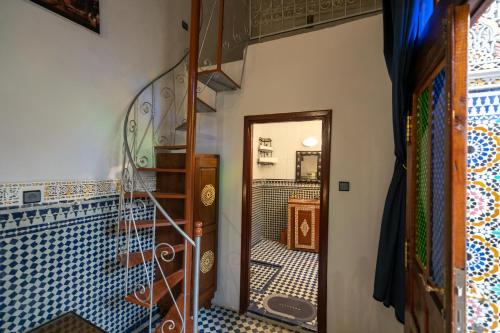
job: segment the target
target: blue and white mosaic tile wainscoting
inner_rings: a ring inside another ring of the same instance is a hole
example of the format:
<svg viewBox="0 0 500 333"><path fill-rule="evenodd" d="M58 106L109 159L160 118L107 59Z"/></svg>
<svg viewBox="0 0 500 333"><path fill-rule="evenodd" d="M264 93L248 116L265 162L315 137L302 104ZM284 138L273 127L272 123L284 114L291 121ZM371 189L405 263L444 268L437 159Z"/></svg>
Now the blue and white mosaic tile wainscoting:
<svg viewBox="0 0 500 333"><path fill-rule="evenodd" d="M25 184L0 184L0 332L25 332L59 316L64 313L72 311L106 331L112 333L130 332L149 319L149 311L124 301L124 269L116 263L116 224L118 216L119 199L118 194L119 188L114 181L96 182L86 182L36 183L43 188L50 203L17 206L19 188L30 187ZM145 282L139 265L130 275L129 292L140 282ZM149 205L147 211L137 212L141 218L148 218L153 209ZM148 235L144 233L145 241Z"/></svg>

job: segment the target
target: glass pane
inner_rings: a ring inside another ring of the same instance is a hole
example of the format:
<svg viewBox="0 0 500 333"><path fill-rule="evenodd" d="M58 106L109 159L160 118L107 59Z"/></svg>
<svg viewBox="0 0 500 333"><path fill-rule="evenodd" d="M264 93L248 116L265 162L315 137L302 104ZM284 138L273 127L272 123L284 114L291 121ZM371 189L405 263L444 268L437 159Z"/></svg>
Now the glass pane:
<svg viewBox="0 0 500 333"><path fill-rule="evenodd" d="M417 142L416 143L416 230L415 249L417 258L423 266L426 266L427 260L427 230L429 213L429 199L430 191L428 182L430 173L429 166L429 115L429 92L426 88L419 97L417 102L416 129Z"/></svg>
<svg viewBox="0 0 500 333"><path fill-rule="evenodd" d="M444 288L444 233L445 187L445 126L446 104L445 79L445 73L443 69L438 75L433 82L432 102L433 103L432 114L432 225L431 256L430 271L432 279L438 287Z"/></svg>

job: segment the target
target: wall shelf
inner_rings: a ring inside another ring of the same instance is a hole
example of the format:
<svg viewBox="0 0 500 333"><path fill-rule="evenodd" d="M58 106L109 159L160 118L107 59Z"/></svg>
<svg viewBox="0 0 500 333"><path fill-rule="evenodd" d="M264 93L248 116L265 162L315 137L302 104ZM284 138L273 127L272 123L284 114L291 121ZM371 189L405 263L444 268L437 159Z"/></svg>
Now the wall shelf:
<svg viewBox="0 0 500 333"><path fill-rule="evenodd" d="M259 156L257 162L260 165L273 165L277 163L277 158L273 157L272 155L274 150L272 146L272 140L271 138L267 138L259 137L259 145L258 152Z"/></svg>

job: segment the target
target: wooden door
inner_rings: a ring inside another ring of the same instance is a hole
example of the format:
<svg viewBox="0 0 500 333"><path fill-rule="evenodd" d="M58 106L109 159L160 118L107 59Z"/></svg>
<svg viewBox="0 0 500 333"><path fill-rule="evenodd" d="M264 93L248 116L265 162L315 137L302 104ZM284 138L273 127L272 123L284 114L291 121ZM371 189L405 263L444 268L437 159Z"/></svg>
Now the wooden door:
<svg viewBox="0 0 500 333"><path fill-rule="evenodd" d="M436 9L426 36L417 55L414 79L413 104L408 125L408 181L406 247L405 251L406 291L405 332L418 333L465 332L465 268L466 166L467 46L469 12L468 5Z"/></svg>
<svg viewBox="0 0 500 333"><path fill-rule="evenodd" d="M197 154L195 168L195 190L194 213L194 220L203 222L203 233L200 256L200 296L199 303L200 307L209 307L215 292L217 285L217 235L218 231L217 222L218 173L219 159L218 155L201 154Z"/></svg>

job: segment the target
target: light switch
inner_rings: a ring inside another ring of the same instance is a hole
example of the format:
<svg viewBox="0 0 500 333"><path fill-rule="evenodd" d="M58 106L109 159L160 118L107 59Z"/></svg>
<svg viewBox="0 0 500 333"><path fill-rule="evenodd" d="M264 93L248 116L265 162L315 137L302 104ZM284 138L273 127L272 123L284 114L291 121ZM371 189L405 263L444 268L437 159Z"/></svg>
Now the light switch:
<svg viewBox="0 0 500 333"><path fill-rule="evenodd" d="M37 203L41 202L41 191L39 190L31 190L27 191L23 191L23 204L28 204Z"/></svg>
<svg viewBox="0 0 500 333"><path fill-rule="evenodd" d="M339 191L349 191L350 189L350 182L346 181L339 181Z"/></svg>

